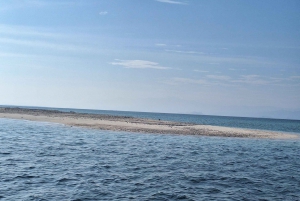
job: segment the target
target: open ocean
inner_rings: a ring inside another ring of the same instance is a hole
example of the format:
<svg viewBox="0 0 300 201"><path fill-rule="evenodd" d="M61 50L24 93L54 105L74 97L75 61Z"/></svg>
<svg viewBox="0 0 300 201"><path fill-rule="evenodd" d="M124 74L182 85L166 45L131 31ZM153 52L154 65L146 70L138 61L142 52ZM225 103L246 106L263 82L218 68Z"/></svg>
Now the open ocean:
<svg viewBox="0 0 300 201"><path fill-rule="evenodd" d="M22 120L0 119L0 200L68 200L72 201L87 200L252 200L300 200L300 140L276 140L231 138L149 134L105 131L71 127L53 123L33 122ZM300 120L288 120L190 115L149 113L90 110L59 109L66 111L120 115L214 125L279 131L300 133Z"/></svg>

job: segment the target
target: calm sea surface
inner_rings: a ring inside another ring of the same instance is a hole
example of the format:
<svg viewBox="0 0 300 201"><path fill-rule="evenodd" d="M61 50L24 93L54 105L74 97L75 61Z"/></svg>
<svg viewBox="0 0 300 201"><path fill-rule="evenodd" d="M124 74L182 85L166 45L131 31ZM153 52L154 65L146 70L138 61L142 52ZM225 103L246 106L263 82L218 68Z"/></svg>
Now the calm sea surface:
<svg viewBox="0 0 300 201"><path fill-rule="evenodd" d="M227 138L145 134L107 131L69 127L58 124L5 119L0 119L0 200L68 200L72 201L87 200L256 200L300 200L300 140L275 140Z"/></svg>

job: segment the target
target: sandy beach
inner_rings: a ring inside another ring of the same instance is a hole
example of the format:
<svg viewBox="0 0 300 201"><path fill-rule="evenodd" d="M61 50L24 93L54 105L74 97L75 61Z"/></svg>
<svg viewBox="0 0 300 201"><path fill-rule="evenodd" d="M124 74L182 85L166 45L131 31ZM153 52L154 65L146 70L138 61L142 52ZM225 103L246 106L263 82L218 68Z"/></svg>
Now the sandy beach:
<svg viewBox="0 0 300 201"><path fill-rule="evenodd" d="M269 131L223 127L219 126L201 125L192 124L177 122L165 121L149 119L136 118L124 116L117 116L94 114L89 114L70 112L63 112L56 110L28 109L20 108L0 108L0 118L19 119L34 121L60 123L69 126L74 126L105 130L120 131L137 132L146 133L169 134L194 135L210 136L229 137L254 138L277 139L292 139L299 138L299 136L293 134Z"/></svg>

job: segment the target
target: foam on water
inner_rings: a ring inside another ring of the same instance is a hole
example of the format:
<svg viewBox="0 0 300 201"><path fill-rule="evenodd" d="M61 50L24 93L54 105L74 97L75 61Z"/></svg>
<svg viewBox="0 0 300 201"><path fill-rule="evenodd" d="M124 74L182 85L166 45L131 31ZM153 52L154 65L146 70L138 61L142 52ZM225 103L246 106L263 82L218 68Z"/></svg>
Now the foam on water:
<svg viewBox="0 0 300 201"><path fill-rule="evenodd" d="M66 127L62 125L46 123L17 120L0 119L0 200L127 200L131 199L140 200L280 200L300 200L300 151L300 145L299 140L266 140L186 136L143 134L94 130Z"/></svg>

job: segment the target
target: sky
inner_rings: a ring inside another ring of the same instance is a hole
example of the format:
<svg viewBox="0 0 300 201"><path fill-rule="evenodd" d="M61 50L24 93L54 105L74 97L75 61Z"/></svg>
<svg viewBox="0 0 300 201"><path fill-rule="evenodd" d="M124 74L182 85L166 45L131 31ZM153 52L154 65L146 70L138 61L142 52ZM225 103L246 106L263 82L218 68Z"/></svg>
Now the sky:
<svg viewBox="0 0 300 201"><path fill-rule="evenodd" d="M300 119L300 0L254 0L250 1L222 0L53 0L8 0L0 2L0 105L39 106L50 107L177 113L234 116L283 118Z"/></svg>

